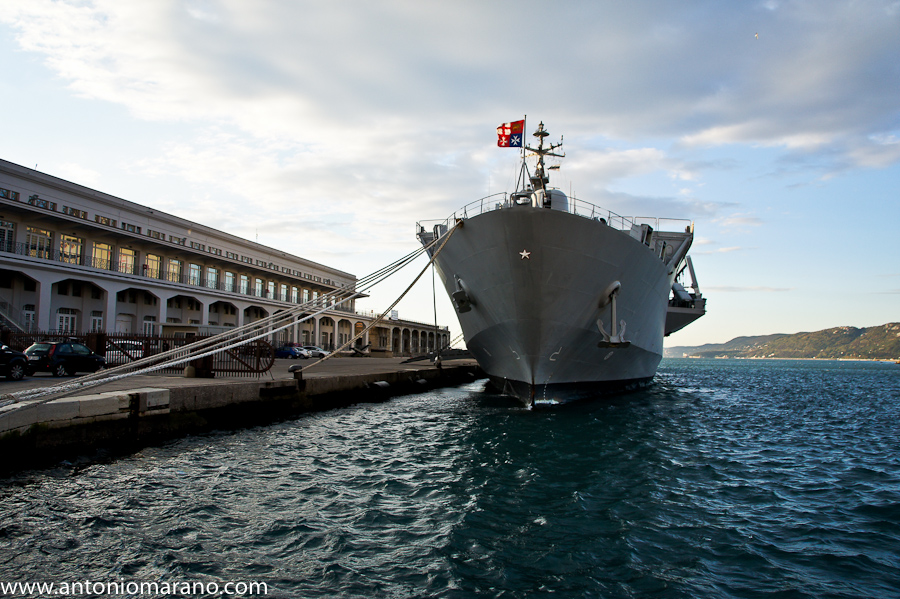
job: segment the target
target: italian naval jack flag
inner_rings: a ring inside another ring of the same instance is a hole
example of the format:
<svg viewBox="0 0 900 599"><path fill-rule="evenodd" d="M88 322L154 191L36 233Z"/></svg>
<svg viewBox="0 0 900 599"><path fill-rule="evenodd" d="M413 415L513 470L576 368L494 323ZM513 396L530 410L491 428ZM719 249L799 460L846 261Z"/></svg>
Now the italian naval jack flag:
<svg viewBox="0 0 900 599"><path fill-rule="evenodd" d="M498 138L497 147L522 147L523 141L524 120L502 123L497 129Z"/></svg>

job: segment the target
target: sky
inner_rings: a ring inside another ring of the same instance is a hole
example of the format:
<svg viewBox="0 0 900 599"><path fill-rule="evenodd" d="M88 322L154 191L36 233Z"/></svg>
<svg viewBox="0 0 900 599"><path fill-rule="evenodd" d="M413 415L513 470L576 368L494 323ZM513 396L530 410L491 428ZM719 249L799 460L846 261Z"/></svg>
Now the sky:
<svg viewBox="0 0 900 599"><path fill-rule="evenodd" d="M692 219L696 237L691 254L709 313L665 342L669 346L724 342L738 336L811 331L838 326L865 327L900 321L900 264L896 230L900 212L900 0L700 1L461 1L445 3L406 0L313 2L294 0L1 0L0 43L1 158L355 274L362 277L417 249L415 222L445 218L465 204L514 187L519 151L496 147L496 126L527 116L529 132L542 120L554 141L563 136L566 156L550 182L568 193L621 215ZM424 258L356 304L358 309L384 311L427 263ZM434 322L432 278L428 272L398 307L401 318ZM460 332L450 300L437 291L438 321Z"/></svg>

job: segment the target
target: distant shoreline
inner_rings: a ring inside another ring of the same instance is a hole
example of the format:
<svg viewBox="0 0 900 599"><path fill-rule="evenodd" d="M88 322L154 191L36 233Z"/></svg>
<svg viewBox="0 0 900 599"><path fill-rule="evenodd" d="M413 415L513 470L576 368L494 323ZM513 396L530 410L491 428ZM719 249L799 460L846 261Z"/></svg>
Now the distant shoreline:
<svg viewBox="0 0 900 599"><path fill-rule="evenodd" d="M743 359L795 359L879 361L900 362L900 322L892 322L883 325L865 328L843 326L812 332L737 337L725 343L709 343L697 346L679 345L664 347L664 355Z"/></svg>
<svg viewBox="0 0 900 599"><path fill-rule="evenodd" d="M802 358L780 357L737 357L727 356L715 357L693 356L682 356L678 357L663 357L666 359L696 359L719 360L792 360L798 361L801 360L807 361L811 360L822 361L840 361L863 362L884 362L900 364L900 358L828 358L806 357Z"/></svg>

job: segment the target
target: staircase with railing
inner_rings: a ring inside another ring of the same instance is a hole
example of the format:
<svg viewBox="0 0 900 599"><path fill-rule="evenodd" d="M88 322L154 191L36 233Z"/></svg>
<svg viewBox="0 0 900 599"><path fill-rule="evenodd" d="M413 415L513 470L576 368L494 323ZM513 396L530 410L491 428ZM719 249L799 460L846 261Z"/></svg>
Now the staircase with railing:
<svg viewBox="0 0 900 599"><path fill-rule="evenodd" d="M25 330L23 325L25 321L22 311L17 308L0 293L0 329L7 329L20 332L24 332Z"/></svg>

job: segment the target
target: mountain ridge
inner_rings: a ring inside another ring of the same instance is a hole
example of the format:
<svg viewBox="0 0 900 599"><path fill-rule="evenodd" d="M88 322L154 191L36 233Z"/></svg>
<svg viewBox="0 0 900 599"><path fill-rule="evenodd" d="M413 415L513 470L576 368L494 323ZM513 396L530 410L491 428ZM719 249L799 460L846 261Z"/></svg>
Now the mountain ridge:
<svg viewBox="0 0 900 599"><path fill-rule="evenodd" d="M900 323L895 322L878 326L861 328L842 326L811 332L738 337L722 344L707 344L699 346L681 346L664 349L664 357L747 358L794 358L900 360Z"/></svg>

